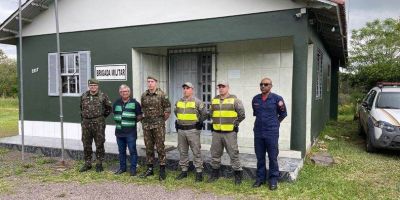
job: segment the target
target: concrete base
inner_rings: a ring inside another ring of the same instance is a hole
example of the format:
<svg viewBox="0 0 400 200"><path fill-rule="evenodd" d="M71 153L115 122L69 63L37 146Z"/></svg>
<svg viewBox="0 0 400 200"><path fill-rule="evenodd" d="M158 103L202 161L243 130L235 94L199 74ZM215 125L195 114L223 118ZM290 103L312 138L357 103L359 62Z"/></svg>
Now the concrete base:
<svg viewBox="0 0 400 200"><path fill-rule="evenodd" d="M53 138L30 136L25 136L25 152L40 153L46 156L59 157L61 156L61 140ZM294 181L297 177L299 171L303 165L303 159L299 158L297 152L293 151L294 152L284 152L283 155L291 155L294 157L283 157L281 152L278 158L279 166L281 173L281 181ZM243 168L243 174L245 178L255 179L256 175L256 158L254 153L240 153L240 158ZM83 147L81 141L68 139L64 140L65 156L66 159L83 159ZM168 149L167 154L167 168L171 170L179 170L179 153L174 144L166 144ZM5 147L5 148L21 150L21 136L11 136L13 137L0 138L0 147ZM228 155L225 152L221 159L221 175L225 177L233 177L233 171L230 165L230 160ZM118 160L118 148L116 143L111 143L105 142L105 149L106 153L105 160ZM139 138L137 141L137 147L140 165L145 165L145 147L142 145L143 141ZM210 165L211 158L210 155L209 150L202 150L202 152L204 163L204 170L206 173L210 173L212 169ZM208 145L202 145L202 149L209 149ZM194 169L192 163L190 169ZM191 161L192 155L189 153Z"/></svg>

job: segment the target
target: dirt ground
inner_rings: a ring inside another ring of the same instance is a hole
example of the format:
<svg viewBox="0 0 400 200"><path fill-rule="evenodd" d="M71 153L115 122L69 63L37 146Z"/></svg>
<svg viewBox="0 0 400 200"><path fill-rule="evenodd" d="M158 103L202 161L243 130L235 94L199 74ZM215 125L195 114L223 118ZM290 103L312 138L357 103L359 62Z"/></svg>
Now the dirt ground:
<svg viewBox="0 0 400 200"><path fill-rule="evenodd" d="M186 199L234 199L231 197L224 197L209 193L192 190L187 188L170 190L161 185L150 184L152 185L129 183L114 180L102 181L98 181L86 183L80 183L76 181L63 181L59 182L45 181L41 181L40 178L33 178L31 177L50 176L61 174L66 170L73 171L72 167L76 166L75 161L66 161L66 167L60 167L60 163L54 158L49 158L35 154L25 153L25 161L21 162L21 153L18 151L13 151L0 149L0 199L8 200L13 199L106 199ZM42 173L48 169L52 172L48 175Z"/></svg>

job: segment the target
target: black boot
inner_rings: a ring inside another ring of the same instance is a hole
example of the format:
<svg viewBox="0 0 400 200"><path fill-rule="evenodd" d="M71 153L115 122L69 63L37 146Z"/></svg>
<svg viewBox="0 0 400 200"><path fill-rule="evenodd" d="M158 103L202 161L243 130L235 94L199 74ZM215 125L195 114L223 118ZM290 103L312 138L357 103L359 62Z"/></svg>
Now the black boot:
<svg viewBox="0 0 400 200"><path fill-rule="evenodd" d="M165 165L160 165L159 180L161 181L166 179L166 176Z"/></svg>
<svg viewBox="0 0 400 200"><path fill-rule="evenodd" d="M154 175L153 169L153 165L148 165L148 167L146 171L142 174L139 176L142 178L146 178L146 177Z"/></svg>
<svg viewBox="0 0 400 200"><path fill-rule="evenodd" d="M219 169L213 169L211 175L208 180L207 182L211 183L212 182L217 181L215 180L219 179Z"/></svg>
<svg viewBox="0 0 400 200"><path fill-rule="evenodd" d="M196 175L195 182L202 182L203 180L203 173L201 172L196 172Z"/></svg>
<svg viewBox="0 0 400 200"><path fill-rule="evenodd" d="M84 166L80 168L79 172L85 172L91 169L92 167L92 165L90 164L85 164Z"/></svg>
<svg viewBox="0 0 400 200"><path fill-rule="evenodd" d="M242 182L242 178L243 174L242 176L242 170L238 171L234 171L235 181L234 180L235 184L236 185L240 185Z"/></svg>
<svg viewBox="0 0 400 200"><path fill-rule="evenodd" d="M99 163L97 164L96 165L96 172L102 172L104 170L102 165L103 164Z"/></svg>
<svg viewBox="0 0 400 200"><path fill-rule="evenodd" d="M176 178L176 180L181 180L187 177L188 175L187 171L182 171Z"/></svg>

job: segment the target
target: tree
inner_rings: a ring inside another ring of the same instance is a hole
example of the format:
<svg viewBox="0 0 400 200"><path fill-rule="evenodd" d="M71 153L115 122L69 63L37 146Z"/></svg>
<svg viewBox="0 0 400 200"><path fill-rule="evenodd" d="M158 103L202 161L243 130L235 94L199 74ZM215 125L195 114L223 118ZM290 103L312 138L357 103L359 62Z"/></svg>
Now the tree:
<svg viewBox="0 0 400 200"><path fill-rule="evenodd" d="M1 49L0 50L0 96L7 97L16 97L18 92L17 75L17 70L16 63L15 59L11 59L7 57Z"/></svg>
<svg viewBox="0 0 400 200"><path fill-rule="evenodd" d="M378 19L367 23L366 26L360 29L352 31L351 48L349 55L349 69L352 75L348 77L351 81L352 85L364 90L367 90L380 81L400 81L400 19L398 20L389 18L382 21Z"/></svg>

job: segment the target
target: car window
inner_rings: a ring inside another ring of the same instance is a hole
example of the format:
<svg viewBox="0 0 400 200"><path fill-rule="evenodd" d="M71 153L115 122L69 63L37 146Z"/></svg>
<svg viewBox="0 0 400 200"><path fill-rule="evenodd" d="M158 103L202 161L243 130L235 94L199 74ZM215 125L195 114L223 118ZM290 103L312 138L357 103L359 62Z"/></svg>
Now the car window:
<svg viewBox="0 0 400 200"><path fill-rule="evenodd" d="M367 99L368 106L371 107L375 98L377 92L374 90L373 89Z"/></svg>
<svg viewBox="0 0 400 200"><path fill-rule="evenodd" d="M362 101L362 102L366 102L368 98L373 90L370 90L365 96Z"/></svg>
<svg viewBox="0 0 400 200"><path fill-rule="evenodd" d="M377 99L376 104L375 106L378 108L399 109L400 109L400 92L382 92L378 95Z"/></svg>

